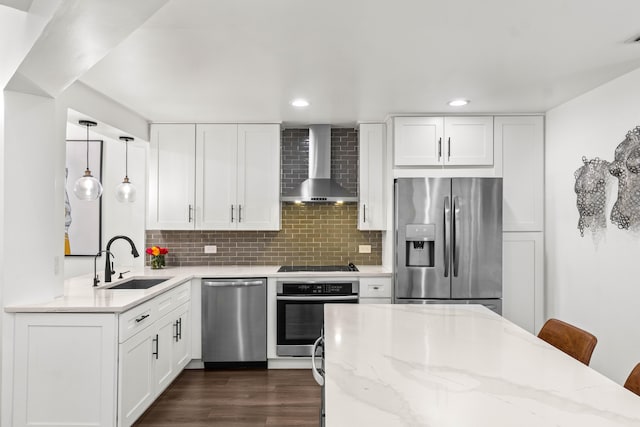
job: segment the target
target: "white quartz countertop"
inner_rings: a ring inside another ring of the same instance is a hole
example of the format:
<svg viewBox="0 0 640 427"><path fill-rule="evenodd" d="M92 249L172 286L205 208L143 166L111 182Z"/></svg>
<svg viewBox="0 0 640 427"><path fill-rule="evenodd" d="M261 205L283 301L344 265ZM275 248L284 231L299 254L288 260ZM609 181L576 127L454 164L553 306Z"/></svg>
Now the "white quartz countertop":
<svg viewBox="0 0 640 427"><path fill-rule="evenodd" d="M115 274L111 283L100 283L98 287L92 287L92 273L64 280L64 295L49 301L5 307L5 312L109 312L116 313L123 312L137 305L192 279L209 278L263 277L270 278L313 278L350 277L391 276L391 272L380 266L365 266L358 266L359 272L319 272L277 273L279 266L229 266L209 267L205 266L183 267L171 267L155 270L147 268L127 273L123 279L117 279ZM167 281L147 289L111 290L107 288L113 286L132 278L167 277Z"/></svg>
<svg viewBox="0 0 640 427"><path fill-rule="evenodd" d="M326 427L351 426L513 427L578 427L640 426L640 398L604 376L577 361L482 306L444 305L377 305L325 304L325 369Z"/></svg>

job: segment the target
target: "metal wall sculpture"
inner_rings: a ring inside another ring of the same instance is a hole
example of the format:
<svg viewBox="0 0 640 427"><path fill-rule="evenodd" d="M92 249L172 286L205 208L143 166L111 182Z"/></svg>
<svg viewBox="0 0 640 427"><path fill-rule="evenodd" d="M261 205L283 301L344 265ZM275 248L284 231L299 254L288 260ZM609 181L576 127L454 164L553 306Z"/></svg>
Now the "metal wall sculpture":
<svg viewBox="0 0 640 427"><path fill-rule="evenodd" d="M577 195L577 206L579 214L578 229L583 237L585 228L589 228L594 235L606 229L606 185L609 172L609 162L597 158L588 160L585 156L582 160L584 164L574 174L576 180L574 188Z"/></svg>
<svg viewBox="0 0 640 427"><path fill-rule="evenodd" d="M611 213L611 221L621 229L640 230L640 125L627 133L625 140L619 144L615 151L615 160L610 164L609 169L610 173L618 179L618 196Z"/></svg>
<svg viewBox="0 0 640 427"><path fill-rule="evenodd" d="M618 194L610 215L611 222L617 225L618 229L640 231L640 125L628 132L625 138L616 148L613 162L608 162L597 158L588 160L586 156L582 158L583 164L574 174L576 180L574 189L577 195L577 206L579 214L578 229L583 237L585 228L589 228L594 235L606 228L606 221L605 217L607 177L611 174L618 179Z"/></svg>

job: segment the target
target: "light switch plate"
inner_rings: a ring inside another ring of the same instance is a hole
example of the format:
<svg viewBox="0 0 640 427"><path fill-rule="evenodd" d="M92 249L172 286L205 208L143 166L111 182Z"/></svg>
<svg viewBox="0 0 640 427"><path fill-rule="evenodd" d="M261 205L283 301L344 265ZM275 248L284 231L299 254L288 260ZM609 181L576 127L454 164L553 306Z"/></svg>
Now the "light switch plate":
<svg viewBox="0 0 640 427"><path fill-rule="evenodd" d="M205 245L204 248L204 253L207 254L213 254L217 253L217 246L215 245Z"/></svg>
<svg viewBox="0 0 640 427"><path fill-rule="evenodd" d="M371 245L359 245L359 253L371 253Z"/></svg>

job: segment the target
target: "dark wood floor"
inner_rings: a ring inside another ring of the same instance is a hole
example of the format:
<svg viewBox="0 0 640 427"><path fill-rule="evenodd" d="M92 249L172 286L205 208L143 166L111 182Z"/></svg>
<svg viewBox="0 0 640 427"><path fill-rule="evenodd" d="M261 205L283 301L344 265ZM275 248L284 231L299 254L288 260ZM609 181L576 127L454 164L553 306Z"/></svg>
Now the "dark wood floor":
<svg viewBox="0 0 640 427"><path fill-rule="evenodd" d="M319 426L320 388L315 382L309 370L281 370L251 369L249 370L185 370L169 387L134 425L139 427L148 426L167 427L174 426L189 427L212 426L236 427L245 426Z"/></svg>

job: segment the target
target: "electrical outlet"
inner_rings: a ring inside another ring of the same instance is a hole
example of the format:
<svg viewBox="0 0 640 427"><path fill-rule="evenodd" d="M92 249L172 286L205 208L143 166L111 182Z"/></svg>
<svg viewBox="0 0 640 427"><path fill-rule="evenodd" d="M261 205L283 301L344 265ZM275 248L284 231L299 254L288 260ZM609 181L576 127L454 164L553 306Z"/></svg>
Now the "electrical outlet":
<svg viewBox="0 0 640 427"><path fill-rule="evenodd" d="M213 254L217 253L217 246L215 245L205 245L204 248L204 253L207 254Z"/></svg>
<svg viewBox="0 0 640 427"><path fill-rule="evenodd" d="M371 253L371 245L359 245L359 253Z"/></svg>

